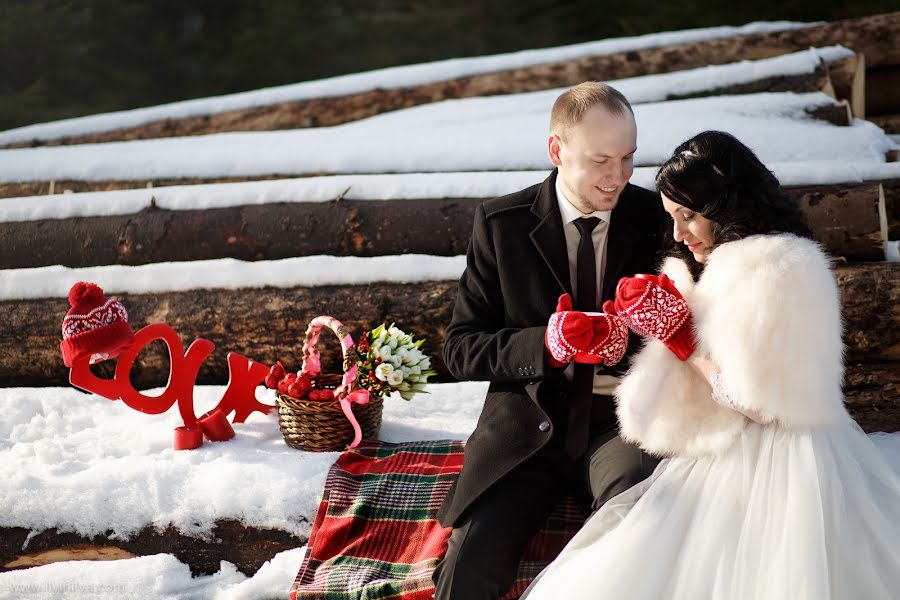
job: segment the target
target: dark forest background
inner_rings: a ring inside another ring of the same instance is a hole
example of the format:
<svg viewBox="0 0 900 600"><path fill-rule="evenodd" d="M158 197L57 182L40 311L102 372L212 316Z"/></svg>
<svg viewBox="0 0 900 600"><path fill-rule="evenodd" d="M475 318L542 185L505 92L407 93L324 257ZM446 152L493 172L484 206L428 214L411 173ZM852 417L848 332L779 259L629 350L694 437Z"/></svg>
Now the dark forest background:
<svg viewBox="0 0 900 600"><path fill-rule="evenodd" d="M660 2L643 0L517 0L511 1L447 0L163 0L154 2L129 0L0 0L0 130L37 122L254 89L403 64L562 45L605 38L718 25L738 25L760 20L828 21L900 10L900 0L785 0Z"/></svg>

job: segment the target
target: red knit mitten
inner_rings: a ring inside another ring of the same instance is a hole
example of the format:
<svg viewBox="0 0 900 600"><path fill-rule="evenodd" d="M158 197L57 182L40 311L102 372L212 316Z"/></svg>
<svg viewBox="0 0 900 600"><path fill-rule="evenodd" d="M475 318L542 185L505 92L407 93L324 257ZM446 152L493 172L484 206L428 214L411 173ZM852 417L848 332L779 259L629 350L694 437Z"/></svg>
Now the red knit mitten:
<svg viewBox="0 0 900 600"><path fill-rule="evenodd" d="M604 363L608 366L613 366L621 361L627 349L628 343L628 330L624 320L615 314L590 315L593 334L588 350L584 352L578 352L575 356L575 362L595 364Z"/></svg>
<svg viewBox="0 0 900 600"><path fill-rule="evenodd" d="M577 352L585 352L590 349L594 333L590 317L581 312L572 310L572 302L569 294L563 294L559 298L556 310L550 317L545 336L545 348L548 364L554 368L561 368L570 362Z"/></svg>
<svg viewBox="0 0 900 600"><path fill-rule="evenodd" d="M616 312L630 329L641 336L651 336L660 340L682 361L687 360L696 348L696 342L694 337L691 311L678 290L666 275L655 276L642 274L635 277L622 278L617 287L614 308Z"/></svg>

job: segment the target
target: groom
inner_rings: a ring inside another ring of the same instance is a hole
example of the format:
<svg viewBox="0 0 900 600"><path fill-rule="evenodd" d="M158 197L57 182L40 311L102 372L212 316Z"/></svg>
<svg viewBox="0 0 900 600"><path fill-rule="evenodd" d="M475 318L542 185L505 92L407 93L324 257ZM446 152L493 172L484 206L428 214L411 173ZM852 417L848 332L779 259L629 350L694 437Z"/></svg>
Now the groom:
<svg viewBox="0 0 900 600"><path fill-rule="evenodd" d="M623 95L605 84L585 81L559 96L552 109L548 150L555 169L543 183L482 204L476 212L465 272L461 277L452 319L445 333L444 358L450 372L459 379L491 381L480 419L466 446L464 467L437 515L442 525L454 527L446 556L435 570L436 600L496 600L511 587L524 548L565 492L588 492L596 511L605 501L650 475L657 462L619 437L612 391L636 344L632 337L626 358L612 367L584 363L585 355L614 364L623 344L606 331L604 318L582 314L599 311L604 300L613 299L618 279L638 273L655 273L658 266L664 217L658 195L630 184L636 147L636 126L632 109ZM567 312L563 294L568 292L580 313Z"/></svg>

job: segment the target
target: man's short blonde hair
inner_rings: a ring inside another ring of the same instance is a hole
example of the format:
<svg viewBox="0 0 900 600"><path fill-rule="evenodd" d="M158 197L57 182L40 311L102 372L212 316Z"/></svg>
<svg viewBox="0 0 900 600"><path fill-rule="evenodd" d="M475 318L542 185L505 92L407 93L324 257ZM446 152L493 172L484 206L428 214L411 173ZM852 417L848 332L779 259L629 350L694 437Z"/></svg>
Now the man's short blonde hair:
<svg viewBox="0 0 900 600"><path fill-rule="evenodd" d="M552 107L550 123L550 132L564 139L570 129L579 123L590 108L599 105L603 107L612 115L634 114L631 105L622 93L605 83L593 81L587 81L574 86L559 96Z"/></svg>

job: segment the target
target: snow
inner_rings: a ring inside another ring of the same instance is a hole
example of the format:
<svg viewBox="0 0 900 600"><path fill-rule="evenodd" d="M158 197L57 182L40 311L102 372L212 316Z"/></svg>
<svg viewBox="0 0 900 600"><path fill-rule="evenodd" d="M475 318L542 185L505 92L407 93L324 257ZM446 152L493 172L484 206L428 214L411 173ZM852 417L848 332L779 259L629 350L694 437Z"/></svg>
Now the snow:
<svg viewBox="0 0 900 600"><path fill-rule="evenodd" d="M172 447L174 427L182 424L175 406L162 415L152 416L134 411L123 404L70 388L0 388L0 459L0 527L26 527L36 531L53 528L88 536L110 532L113 538L127 539L148 525L162 529L170 525L189 535L206 536L219 519L236 519L252 527L280 529L302 537L308 535L328 469L339 453L303 453L284 444L275 415L253 414L244 424L233 424L237 436L228 442L208 443L193 451L175 451ZM487 383L428 384L428 393L408 402L391 396L385 403L381 439L393 442L434 439L465 439L474 429ZM215 406L226 386L198 386L194 391L197 415ZM272 391L259 387L257 395L262 403L275 404ZM153 396L163 390L151 390L145 393Z"/></svg>
<svg viewBox="0 0 900 600"><path fill-rule="evenodd" d="M446 101L401 110L334 127L266 132L243 132L98 144L6 150L0 151L0 180L7 182L61 180L135 180L167 178L362 173L408 173L548 169L550 165L545 146L551 101L545 92ZM637 166L660 165L677 145L702 130L719 129L733 133L756 152L764 162L836 160L884 162L885 152L896 145L873 123L857 120L847 128L806 117L805 109L833 104L835 100L824 94L765 93L640 104L634 107L638 126Z"/></svg>
<svg viewBox="0 0 900 600"><path fill-rule="evenodd" d="M892 262L900 262L900 241L887 241L886 256L886 260Z"/></svg>
<svg viewBox="0 0 900 600"><path fill-rule="evenodd" d="M197 261L155 263L137 266L115 265L73 268L58 265L24 269L0 270L0 300L58 297L67 297L70 288L76 281L90 281L98 283L106 293L151 293L206 289L238 289L270 286L280 288L300 286L352 285L380 282L405 283L412 282L458 280L465 267L465 256L448 257L412 254L368 257L318 255L256 262L242 261L228 258Z"/></svg>
<svg viewBox="0 0 900 600"><path fill-rule="evenodd" d="M218 519L239 519L249 526L276 528L307 537L329 469L339 453L303 453L284 444L275 415L253 414L245 424L235 424L236 438L226 442L205 444L192 452L172 450L172 429L180 423L176 407L156 417L132 411L123 404L68 388L0 388L0 470L0 476L6 483L0 490L0 526L28 527L36 532L53 527L87 536L112 532L112 538L125 538L148 526L163 528L171 525L190 535L207 536ZM169 554L108 562L73 561L0 574L0 599L56 596L68 598L122 598L140 592L143 598L235 600L285 597L305 553L305 546L278 554L250 579L239 573L232 564L223 561L217 574L191 578L188 567ZM385 403L380 439L391 442L437 439L465 439L474 429L488 383L482 382L427 385L427 392L408 402L392 396ZM199 412L215 405L225 386L197 386L195 397ZM272 404L271 390L259 390L259 400Z"/></svg>
<svg viewBox="0 0 900 600"><path fill-rule="evenodd" d="M73 561L0 574L0 599L49 598L119 600L136 596L153 600L259 600L269 598L285 598L305 553L305 547L279 553L270 561L266 562L254 576L249 578L238 572L231 563L222 560L220 571L212 575L191 578L190 568L168 553L115 561Z"/></svg>
<svg viewBox="0 0 900 600"><path fill-rule="evenodd" d="M472 75L579 58L729 37L746 34L788 30L807 27L818 24L780 21L751 23L741 27L714 27L610 39L545 49L521 51L490 56L447 60L381 69L360 73L215 97L184 101L150 107L75 118L21 127L0 133L0 145L110 131L165 119L174 119L306 99L359 93L377 88L390 89L429 83Z"/></svg>
<svg viewBox="0 0 900 600"><path fill-rule="evenodd" d="M710 65L698 68L615 80L607 82L625 95L633 105L666 100L675 97L692 95L776 76L794 76L813 73L822 62L830 63L855 54L850 50L840 45L816 49L812 48L803 51L760 60L748 60L720 65ZM551 104L566 87L533 93L545 95Z"/></svg>
<svg viewBox="0 0 900 600"><path fill-rule="evenodd" d="M297 516L302 514L312 521L326 473L337 453L305 453L288 448L283 442L274 417L254 414L246 425L236 424L237 438L223 443L207 443L195 451L171 451L171 428L178 423L176 408L156 417L134 412L121 404L66 388L0 388L0 412L9 416L0 425L0 477L11 483L0 490L3 526L14 524L38 529L69 526L83 534L102 533L107 527L124 536L145 525L174 525L189 533L203 534L217 518L242 517L248 525L285 524L288 530L308 535L309 521L298 527ZM166 553L110 562L71 561L0 574L0 600L45 597L114 599L137 593L150 600L237 600L285 597L307 549L302 547L277 554L249 579L224 560L216 574L191 578L188 566ZM430 439L463 439L473 432L488 383L481 382L428 385L429 394L407 402L391 397L386 403L381 439L394 442ZM874 433L869 436L900 473L900 433ZM198 387L197 400L211 405L225 387ZM143 510L141 504L151 504L152 510ZM114 489L117 501L108 501ZM128 498L140 499L130 506Z"/></svg>
<svg viewBox="0 0 900 600"><path fill-rule="evenodd" d="M348 200L372 201L387 200L414 200L434 198L493 198L517 191L540 182L549 174L547 170L503 171L361 175L340 175L230 183L173 186L152 188L21 197L16 201L0 200L0 222L25 221L134 214L151 206L173 211L206 209L285 202L321 203L334 201L339 195ZM854 162L843 160L775 162L767 165L785 186L822 185L900 178L900 163ZM630 183L649 189L655 189L656 167L637 167Z"/></svg>

